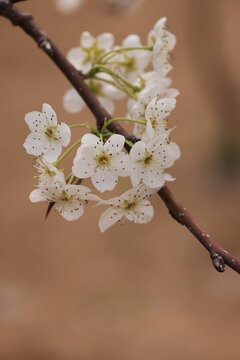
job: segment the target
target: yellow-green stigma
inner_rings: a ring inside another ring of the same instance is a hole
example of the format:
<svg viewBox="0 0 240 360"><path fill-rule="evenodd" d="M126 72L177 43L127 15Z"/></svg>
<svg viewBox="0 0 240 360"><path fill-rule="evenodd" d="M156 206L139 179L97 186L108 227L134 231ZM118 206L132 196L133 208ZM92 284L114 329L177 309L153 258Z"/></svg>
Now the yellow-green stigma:
<svg viewBox="0 0 240 360"><path fill-rule="evenodd" d="M130 57L126 55L124 56L125 60L126 61L120 62L119 61L119 65L124 66L125 70L126 70L126 74L127 74L135 70L136 70L136 61L134 57Z"/></svg>
<svg viewBox="0 0 240 360"><path fill-rule="evenodd" d="M140 162L147 166L153 162L153 155L146 151L144 157L138 161Z"/></svg>
<svg viewBox="0 0 240 360"><path fill-rule="evenodd" d="M59 140L55 135L55 134L57 130L57 126L55 125L53 126L49 126L44 132L47 137L51 139L58 140Z"/></svg>
<svg viewBox="0 0 240 360"><path fill-rule="evenodd" d="M96 40L92 46L93 47L87 48L81 48L87 55L86 59L84 60L83 64L85 64L89 62L93 63L91 64L97 63L101 56L103 55L104 51L103 49L99 49L97 42Z"/></svg>
<svg viewBox="0 0 240 360"><path fill-rule="evenodd" d="M131 210L136 206L136 202L134 201L132 201L124 200L123 206L125 210Z"/></svg>
<svg viewBox="0 0 240 360"><path fill-rule="evenodd" d="M104 151L103 151L97 156L96 161L98 166L106 166L110 164L110 159L111 159L109 155L109 154Z"/></svg>
<svg viewBox="0 0 240 360"><path fill-rule="evenodd" d="M65 190L62 190L62 192L60 196L60 200L63 201L69 201L70 199L68 195Z"/></svg>
<svg viewBox="0 0 240 360"><path fill-rule="evenodd" d="M91 79L90 79L89 83L89 87L94 94L94 95L99 96L104 96L104 94L102 92L102 85L98 80L98 82Z"/></svg>

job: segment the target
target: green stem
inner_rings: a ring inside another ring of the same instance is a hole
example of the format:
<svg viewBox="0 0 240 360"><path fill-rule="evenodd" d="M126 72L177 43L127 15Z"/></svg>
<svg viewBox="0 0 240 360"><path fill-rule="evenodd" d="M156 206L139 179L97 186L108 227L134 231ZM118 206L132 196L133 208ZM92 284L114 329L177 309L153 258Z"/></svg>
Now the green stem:
<svg viewBox="0 0 240 360"><path fill-rule="evenodd" d="M69 125L70 128L80 127L90 129L90 130L98 135L99 132L94 128L86 124L72 124L74 125Z"/></svg>
<svg viewBox="0 0 240 360"><path fill-rule="evenodd" d="M61 156L54 164L55 167L59 167L58 166L63 159L75 148L81 143L81 139L78 140L70 147L64 152Z"/></svg>
<svg viewBox="0 0 240 360"><path fill-rule="evenodd" d="M109 125L110 124L115 121L124 121L136 123L143 125L146 125L146 122L145 121L137 120L128 118L124 118L121 117L117 118L113 118L107 121L103 126L101 131L102 131L103 134L105 130Z"/></svg>
<svg viewBox="0 0 240 360"><path fill-rule="evenodd" d="M120 91L124 92L135 99L137 98L127 89L120 83L119 82L116 78L115 81L117 82L115 82L105 79L102 78L97 76L93 76L92 79L95 79L99 81L102 81L111 85L118 89Z"/></svg>
<svg viewBox="0 0 240 360"><path fill-rule="evenodd" d="M113 136L111 135L115 135L115 133L106 133L102 134L102 136L103 138Z"/></svg>
<svg viewBox="0 0 240 360"><path fill-rule="evenodd" d="M119 176L118 179L119 177L119 182L123 192L127 191L126 190L122 177Z"/></svg>
<svg viewBox="0 0 240 360"><path fill-rule="evenodd" d="M134 145L133 143L125 139L125 143L131 147L135 146Z"/></svg>
<svg viewBox="0 0 240 360"><path fill-rule="evenodd" d="M75 178L74 174L72 174L68 182L68 184L71 184Z"/></svg>
<svg viewBox="0 0 240 360"><path fill-rule="evenodd" d="M153 50L153 46L141 46L139 47L128 47L116 49L113 50L108 52L101 56L98 62L99 62L100 65L102 63L104 64L109 60L107 59L103 62L103 60L106 56L107 57L112 54L124 52L128 51L137 50L147 50L151 51Z"/></svg>
<svg viewBox="0 0 240 360"><path fill-rule="evenodd" d="M119 80L130 88L135 92L139 92L141 89L140 87L136 86L133 85L121 76L115 72L110 69L106 66L99 64L101 65L96 65L92 68L89 71L85 76L85 78L92 78L98 72L104 72L110 75L114 80L118 79Z"/></svg>

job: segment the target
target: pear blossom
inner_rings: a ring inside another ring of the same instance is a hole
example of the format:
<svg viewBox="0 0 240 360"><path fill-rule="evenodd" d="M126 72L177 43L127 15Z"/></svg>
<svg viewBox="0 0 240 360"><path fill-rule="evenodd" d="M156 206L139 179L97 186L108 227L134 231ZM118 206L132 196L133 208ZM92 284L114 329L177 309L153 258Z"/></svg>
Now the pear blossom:
<svg viewBox="0 0 240 360"><path fill-rule="evenodd" d="M76 10L83 4L84 0L55 0L55 5L57 9L58 10L63 13L69 14L74 12Z"/></svg>
<svg viewBox="0 0 240 360"><path fill-rule="evenodd" d="M138 94L138 98L136 102L134 99L129 99L128 104L128 116L133 119L142 120L142 121L147 120L145 117L146 108L153 98L157 97L159 99L166 97L170 97L174 98L179 95L179 90L172 88L168 88L171 84L171 79L159 76L153 71L143 74L141 77L142 81L144 84L144 88ZM135 123L133 131L135 137L140 138L145 130L145 126L140 124ZM140 86L139 82L137 86Z"/></svg>
<svg viewBox="0 0 240 360"><path fill-rule="evenodd" d="M122 135L112 135L104 144L103 141L93 134L85 134L82 139L82 144L78 150L77 154L74 160L72 171L75 176L79 178L86 178L91 177L92 182L96 189L103 193L106 190L113 190L118 181L118 176L122 176L125 177L129 175L128 162L128 155L122 151L124 145L125 139Z"/></svg>
<svg viewBox="0 0 240 360"><path fill-rule="evenodd" d="M153 67L156 72L161 75L165 76L172 68L168 61L169 57L169 54L173 49L176 43L176 38L173 34L166 30L165 24L167 19L164 17L157 22L154 27L150 32L148 36L148 41L149 45L153 45Z"/></svg>
<svg viewBox="0 0 240 360"><path fill-rule="evenodd" d="M99 73L98 77L104 80L101 80L103 81L94 79L88 80L85 81L94 94L98 99L103 107L111 114L114 114L115 105L113 100L118 99L122 99L125 95L125 94L112 85L104 82L106 80L111 80L111 77L107 74ZM65 94L63 98L63 105L66 111L70 113L77 113L81 111L85 105L85 103L77 92L74 88L70 88Z"/></svg>
<svg viewBox="0 0 240 360"><path fill-rule="evenodd" d="M34 162L34 166L40 174L37 176L39 180L39 184L43 185L48 186L52 185L57 178L58 178L60 182L64 181L65 178L63 172L58 170L52 163L46 162L44 156L39 156L41 157L36 157Z"/></svg>
<svg viewBox="0 0 240 360"><path fill-rule="evenodd" d="M98 35L95 39L88 31L84 31L81 36L80 41L80 46L72 48L68 53L67 56L68 59L76 69L83 72L83 73L87 73L91 68L100 58L103 54L111 50L112 50L114 42L114 36L110 33L105 33Z"/></svg>
<svg viewBox="0 0 240 360"><path fill-rule="evenodd" d="M175 107L176 103L176 99L173 97L164 97L157 100L159 96L155 96L149 103L147 103L148 99L151 95L151 91L149 96L146 92L146 95L142 97L140 101L134 105L133 110L132 108L133 118L142 120L143 118L146 122L150 119L154 131L158 134L162 132L167 128L168 122L167 118ZM141 138L145 132L145 125L134 123L134 134L137 138ZM172 95L177 95L177 89L175 93L173 88Z"/></svg>
<svg viewBox="0 0 240 360"><path fill-rule="evenodd" d="M56 114L50 105L44 103L42 107L42 112L34 111L29 113L25 115L25 120L31 132L26 139L23 145L25 148L28 154L38 156L44 154L45 160L48 162L52 162L56 161L60 154L63 146L67 146L70 142L71 132L69 127L64 123L58 123Z"/></svg>
<svg viewBox="0 0 240 360"><path fill-rule="evenodd" d="M153 207L150 202L147 198L159 190L159 188L151 189L143 185L141 185L132 188L125 192L120 196L105 201L101 201L98 205L111 205L101 216L99 222L99 227L101 232L103 232L120 220L124 217L130 221L134 223L140 223L144 224L151 221L154 213Z"/></svg>
<svg viewBox="0 0 240 360"><path fill-rule="evenodd" d="M137 142L132 148L130 152L130 156L131 162L130 167L130 175L131 181L134 186L138 185L141 179L143 183L151 188L162 187L166 180L169 181L175 180L170 175L165 173L165 169L171 167L175 161L180 157L180 150L178 146L173 142L169 142L169 131L166 131L165 133L157 135L151 134L146 142L142 141ZM150 120L148 124L151 129Z"/></svg>
<svg viewBox="0 0 240 360"><path fill-rule="evenodd" d="M112 67L118 72L118 73L133 83L137 78L139 74L141 74L148 65L150 61L150 51L146 50L129 50L131 51L126 51L116 54L111 61L107 62L110 67L112 63L116 65ZM123 48L142 47L142 44L139 36L135 34L128 35L123 41L122 46Z"/></svg>
<svg viewBox="0 0 240 360"><path fill-rule="evenodd" d="M167 97L161 98L159 101L155 96L148 105L145 112L145 117L146 121L150 121L154 131L157 135L161 133L166 129L168 120L167 119L171 112L175 107L176 103L176 99L174 98Z"/></svg>
<svg viewBox="0 0 240 360"><path fill-rule="evenodd" d="M84 210L83 201L87 202L89 200L100 201L101 199L96 195L90 193L91 190L88 187L80 185L66 184L65 180L57 178L55 178L52 184L44 185L40 183L38 188L32 191L29 198L31 202L42 202L40 201L54 202L57 210L65 219L69 221L76 220L83 214Z"/></svg>

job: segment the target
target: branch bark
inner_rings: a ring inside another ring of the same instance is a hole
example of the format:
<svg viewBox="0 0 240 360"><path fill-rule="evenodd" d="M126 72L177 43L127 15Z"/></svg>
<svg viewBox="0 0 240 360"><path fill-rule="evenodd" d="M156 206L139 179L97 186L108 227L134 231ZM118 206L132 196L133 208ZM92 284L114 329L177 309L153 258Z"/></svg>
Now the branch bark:
<svg viewBox="0 0 240 360"><path fill-rule="evenodd" d="M84 81L81 75L70 63L44 31L40 28L34 20L31 14L25 13L21 11L12 5L13 1L7 0L0 0L0 15L10 20L13 25L21 27L29 36L33 38L38 45L51 59L58 67L83 99L95 117L98 128L102 127L104 122L112 118L110 114L104 109ZM168 209L171 216L181 224L187 227L194 236L206 249L209 253L213 264L217 271L222 272L225 270L225 264L240 274L240 261L214 241L212 237L204 230L200 226L182 204L176 199L167 186L163 186L158 193ZM136 139L131 135L126 132L124 128L114 121L108 127L111 132L117 133L123 135L126 139L134 142Z"/></svg>

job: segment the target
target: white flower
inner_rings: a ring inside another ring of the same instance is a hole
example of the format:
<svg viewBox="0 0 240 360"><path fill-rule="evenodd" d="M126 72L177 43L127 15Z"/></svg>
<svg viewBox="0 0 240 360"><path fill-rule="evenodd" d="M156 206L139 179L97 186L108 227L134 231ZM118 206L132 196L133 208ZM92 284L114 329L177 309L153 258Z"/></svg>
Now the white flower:
<svg viewBox="0 0 240 360"><path fill-rule="evenodd" d="M91 194L89 188L81 185L66 184L65 180L61 180L56 177L51 185L45 185L39 184L39 188L32 191L30 195L30 201L33 202L47 201L48 202L55 202L55 207L65 219L69 221L76 220L82 215L84 211L83 200L87 201L90 200L98 201L101 200L97 195Z"/></svg>
<svg viewBox="0 0 240 360"><path fill-rule="evenodd" d="M86 178L91 177L92 183L100 192L104 192L106 190L113 190L118 181L118 176L122 176L124 177L129 175L128 162L128 155L122 151L124 145L125 139L122 135L113 135L107 140L105 144L96 136L92 134L85 134L82 139L82 144L78 150L77 154L74 160L72 171L75 176L81 178Z"/></svg>
<svg viewBox="0 0 240 360"><path fill-rule="evenodd" d="M145 117L146 121L150 121L152 126L155 133L156 134L161 134L166 129L168 121L167 118L175 107L176 103L176 99L174 98L170 98L166 97L162 98L158 101L156 96L148 105L145 112Z"/></svg>
<svg viewBox="0 0 240 360"><path fill-rule="evenodd" d="M55 5L57 9L58 10L63 13L69 14L74 12L76 10L83 4L84 0L55 0Z"/></svg>
<svg viewBox="0 0 240 360"><path fill-rule="evenodd" d="M152 99L149 103L147 102L149 97L152 93L150 91L150 95L146 93L146 96L141 98L141 100L134 105L133 110L133 118L142 120L143 118L147 122L149 119L156 134L160 134L167 128L168 122L167 118L175 107L176 103L176 99L173 97L164 97L157 100L158 98L157 96ZM145 125L134 123L134 135L138 138L142 137L145 132Z"/></svg>
<svg viewBox="0 0 240 360"><path fill-rule="evenodd" d="M153 216L153 208L150 202L147 198L160 189L150 189L145 186L141 185L140 186L134 187L129 190L125 192L119 197L115 197L109 200L103 201L97 205L111 205L101 216L99 222L99 227L101 232L103 232L120 220L124 217L130 221L134 223L147 223L151 221Z"/></svg>
<svg viewBox="0 0 240 360"><path fill-rule="evenodd" d="M88 32L86 31L82 33L80 41L80 46L73 48L68 52L67 57L68 59L76 69L81 71L84 73L86 73L91 69L92 65L98 61L103 54L109 51L113 48L114 38L111 33L106 33L100 34L95 38Z"/></svg>
<svg viewBox="0 0 240 360"><path fill-rule="evenodd" d="M46 162L44 156L41 156L36 158L34 162L34 166L40 174L40 175L36 176L39 178L39 184L46 186L48 186L52 185L54 181L58 178L60 182L64 181L65 178L63 172L58 170L55 166L51 163Z"/></svg>
<svg viewBox="0 0 240 360"><path fill-rule="evenodd" d="M165 76L172 68L168 61L169 54L173 49L176 43L176 38L173 34L166 30L165 25L167 19L162 17L155 25L153 30L151 30L148 36L148 43L153 46L153 67L156 72L161 75Z"/></svg>
<svg viewBox="0 0 240 360"><path fill-rule="evenodd" d="M57 123L57 118L56 114L50 105L46 104L43 104L42 113L35 111L29 113L25 115L25 120L28 125L31 132L26 139L23 145L25 148L28 154L38 156L44 154L45 160L50 163L56 161L62 150L62 146L66 146L69 144L71 135L70 128L64 123Z"/></svg>
<svg viewBox="0 0 240 360"><path fill-rule="evenodd" d="M175 180L168 174L164 173L165 169L173 165L174 161L180 157L180 150L178 146L174 143L168 140L169 132L164 132L166 133L155 136L149 141L146 143L143 141L138 141L132 148L130 152L130 158L132 162L130 165L130 175L133 186L138 185L141 180L146 185L152 188L158 187L162 187L167 179L168 181ZM151 128L150 121L149 123Z"/></svg>
<svg viewBox="0 0 240 360"><path fill-rule="evenodd" d="M113 100L124 98L125 94L112 85L100 80L93 79L85 81L91 90L98 99L103 107L111 114L115 113L114 112L115 106ZM76 90L72 88L67 91L64 96L63 101L63 105L66 111L70 113L76 113L81 111L84 107L85 103L80 96ZM97 76L105 80L111 80L111 77L106 74L101 73Z"/></svg>
<svg viewBox="0 0 240 360"><path fill-rule="evenodd" d="M130 50L126 51L116 54L113 58L111 63L111 61L107 62L110 67L112 62L116 66L112 66L118 73L127 79L131 82L134 82L137 78L138 75L142 73L149 63L150 59L151 52L146 50ZM138 35L132 34L124 39L122 43L122 48L138 47L142 47L141 41Z"/></svg>

